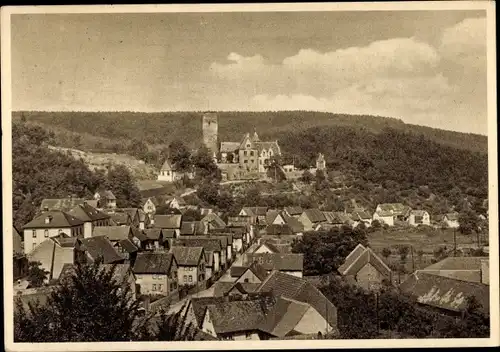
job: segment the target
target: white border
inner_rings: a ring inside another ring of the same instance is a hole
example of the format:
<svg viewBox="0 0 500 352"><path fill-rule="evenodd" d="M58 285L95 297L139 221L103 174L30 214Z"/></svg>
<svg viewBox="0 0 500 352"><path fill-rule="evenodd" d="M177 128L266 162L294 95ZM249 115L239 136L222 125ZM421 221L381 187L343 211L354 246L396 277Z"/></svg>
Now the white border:
<svg viewBox="0 0 500 352"><path fill-rule="evenodd" d="M4 176L2 184L3 189L4 263L4 307L5 317L11 318L13 314L12 296L13 292L12 235L12 179L6 180L4 175L12 175L11 128L11 64L10 59L11 45L10 14L73 13L147 13L170 12L247 12L280 11L284 12L305 11L343 11L450 10L486 10L488 43L487 54L488 78L488 131L489 165L490 265L490 285L491 337L487 339L411 339L399 340L395 339L377 340L301 340L279 341L235 341L163 342L87 343L13 343L13 325L5 321L5 338L7 351L90 351L94 350L105 351L164 350L168 348L180 350L212 349L231 350L302 348L368 348L498 346L499 342L499 288L498 211L497 125L496 114L496 42L494 1L425 1L421 2L363 3L303 3L281 4L216 4L162 5L111 5L2 7L1 15L2 112L2 172Z"/></svg>

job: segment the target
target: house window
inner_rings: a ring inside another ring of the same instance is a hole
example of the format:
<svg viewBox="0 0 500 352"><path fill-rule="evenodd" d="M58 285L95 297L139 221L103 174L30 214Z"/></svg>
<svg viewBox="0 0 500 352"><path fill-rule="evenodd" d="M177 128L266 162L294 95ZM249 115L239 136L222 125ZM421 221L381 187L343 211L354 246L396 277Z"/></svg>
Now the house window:
<svg viewBox="0 0 500 352"><path fill-rule="evenodd" d="M245 165L247 162L248 164L248 160L244 160Z"/></svg>
<svg viewBox="0 0 500 352"><path fill-rule="evenodd" d="M247 156L247 151L244 151L244 156Z"/></svg>
<svg viewBox="0 0 500 352"><path fill-rule="evenodd" d="M251 163L254 163L254 159L251 159Z"/></svg>
<svg viewBox="0 0 500 352"><path fill-rule="evenodd" d="M162 291L162 286L160 283L158 286L158 290L161 291Z"/></svg>
<svg viewBox="0 0 500 352"><path fill-rule="evenodd" d="M251 338L252 334L251 332L247 332L246 331L245 336L247 339Z"/></svg>
<svg viewBox="0 0 500 352"><path fill-rule="evenodd" d="M250 151L250 156L254 156L254 151Z"/></svg>
<svg viewBox="0 0 500 352"><path fill-rule="evenodd" d="M33 238L37 238L36 231L37 230L32 230L32 236Z"/></svg>
<svg viewBox="0 0 500 352"><path fill-rule="evenodd" d="M184 275L183 277L183 281L186 282L187 280L187 275Z"/></svg>
<svg viewBox="0 0 500 352"><path fill-rule="evenodd" d="M249 148L252 146L249 144L247 144L246 147Z"/></svg>
<svg viewBox="0 0 500 352"><path fill-rule="evenodd" d="M192 275L189 275L188 280L188 282L192 282L193 280L193 279Z"/></svg>
<svg viewBox="0 0 500 352"><path fill-rule="evenodd" d="M152 286L152 290L155 291L156 291L156 284L153 284Z"/></svg>

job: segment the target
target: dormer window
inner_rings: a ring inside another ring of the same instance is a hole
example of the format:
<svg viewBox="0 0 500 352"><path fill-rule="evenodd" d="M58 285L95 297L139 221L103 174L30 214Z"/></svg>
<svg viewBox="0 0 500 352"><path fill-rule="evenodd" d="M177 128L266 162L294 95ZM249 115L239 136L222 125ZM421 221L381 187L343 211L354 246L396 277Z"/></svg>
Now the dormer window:
<svg viewBox="0 0 500 352"><path fill-rule="evenodd" d="M52 218L51 216L47 216L45 219L45 224L49 224L51 222Z"/></svg>

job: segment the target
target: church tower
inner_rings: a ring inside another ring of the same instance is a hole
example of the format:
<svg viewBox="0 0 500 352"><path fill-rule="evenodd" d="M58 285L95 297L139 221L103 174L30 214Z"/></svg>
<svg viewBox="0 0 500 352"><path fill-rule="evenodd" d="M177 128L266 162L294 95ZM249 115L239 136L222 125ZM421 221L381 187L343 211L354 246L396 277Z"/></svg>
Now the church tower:
<svg viewBox="0 0 500 352"><path fill-rule="evenodd" d="M203 138L203 142L206 147L216 156L219 151L218 138L218 118L216 113L212 112L205 112L203 115L202 124Z"/></svg>

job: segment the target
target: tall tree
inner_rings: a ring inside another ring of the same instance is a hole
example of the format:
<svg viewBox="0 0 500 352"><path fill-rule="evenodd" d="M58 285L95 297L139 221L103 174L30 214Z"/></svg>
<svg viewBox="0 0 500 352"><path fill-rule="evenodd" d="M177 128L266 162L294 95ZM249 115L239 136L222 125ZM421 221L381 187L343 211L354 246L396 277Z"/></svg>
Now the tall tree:
<svg viewBox="0 0 500 352"><path fill-rule="evenodd" d="M185 171L189 169L192 164L190 151L182 141L176 139L170 143L168 147L168 151L170 156L169 158L173 165L181 171Z"/></svg>
<svg viewBox="0 0 500 352"><path fill-rule="evenodd" d="M38 261L34 262L32 261L28 263L27 280L29 283L30 287L34 287L33 288L42 286L48 277L49 272L45 270L45 269L41 267L41 263Z"/></svg>
<svg viewBox="0 0 500 352"><path fill-rule="evenodd" d="M220 174L219 170L209 149L202 145L192 157L192 161L198 178L203 179L220 180Z"/></svg>
<svg viewBox="0 0 500 352"><path fill-rule="evenodd" d="M107 183L109 188L113 193L117 199L117 207L136 207L140 206L141 196L138 188L129 170L123 165L115 165L108 170L107 179Z"/></svg>

